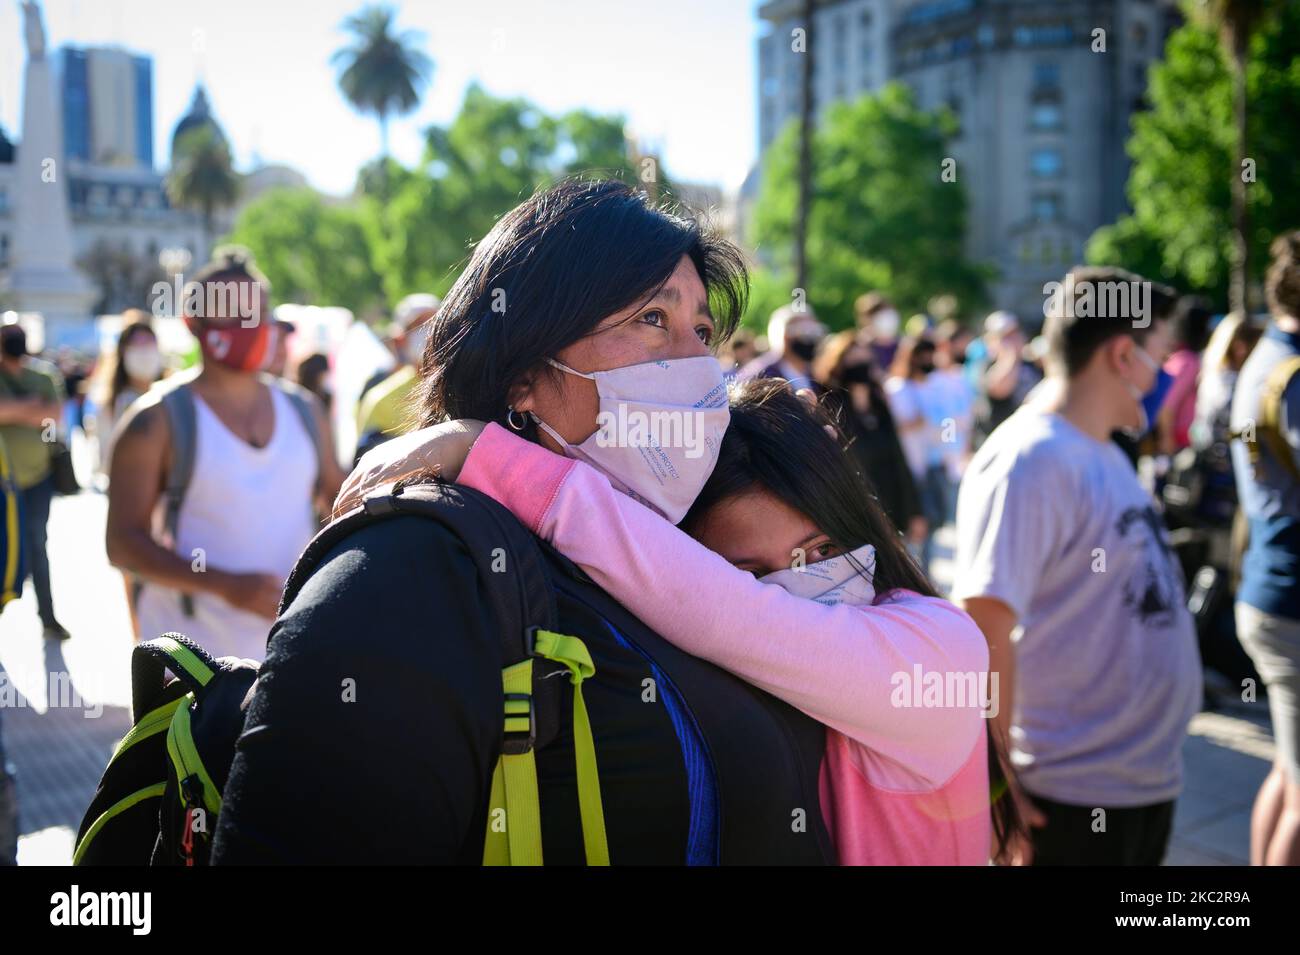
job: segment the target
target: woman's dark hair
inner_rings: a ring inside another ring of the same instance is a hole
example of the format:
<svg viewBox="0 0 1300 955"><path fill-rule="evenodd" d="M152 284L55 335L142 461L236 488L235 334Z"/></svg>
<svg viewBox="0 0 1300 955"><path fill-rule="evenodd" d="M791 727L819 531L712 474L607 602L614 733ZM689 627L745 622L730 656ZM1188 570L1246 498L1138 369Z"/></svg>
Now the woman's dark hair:
<svg viewBox="0 0 1300 955"><path fill-rule="evenodd" d="M703 229L697 221L653 208L646 195L621 182L570 179L539 192L506 214L476 247L468 265L447 294L431 326L421 363L421 424L426 426L453 417L505 422L510 387L528 374L547 369L544 360L593 332L604 318L650 299L667 282L683 256L690 258L707 290L717 331L715 345L732 334L748 297L748 278L741 253L729 242ZM534 435L531 421L525 436Z"/></svg>
<svg viewBox="0 0 1300 955"><path fill-rule="evenodd" d="M1206 297L1186 295L1178 300L1171 324L1176 345L1199 353L1205 348L1209 335L1210 322L1213 316L1213 304Z"/></svg>
<svg viewBox="0 0 1300 955"><path fill-rule="evenodd" d="M902 588L932 597L938 594L905 547L843 443L825 430L828 424L840 434L822 408L815 409L793 393L782 379L749 379L733 387L730 393L730 420L713 473L683 521L682 529L693 534L704 514L719 502L753 490L765 490L807 517L845 553L871 543L876 549L876 568L873 578L878 594Z"/></svg>
<svg viewBox="0 0 1300 955"><path fill-rule="evenodd" d="M156 334L148 321L137 319L126 323L120 332L113 360L111 376L109 380L107 407L111 413L116 407L118 399L129 383L129 379L124 360L124 352L136 338L146 335L156 340ZM148 313L139 312L140 316Z"/></svg>
<svg viewBox="0 0 1300 955"><path fill-rule="evenodd" d="M782 379L753 379L732 387L729 404L731 416L714 471L680 526L693 535L706 513L718 503L749 491L764 490L805 516L840 549L846 553L869 543L876 548L876 566L872 579L877 593L888 599L888 592L903 589L933 597L939 594L910 555L845 446L844 439L825 412L796 396ZM1007 786L1002 747L987 722L989 783L995 798L992 815L996 844L1000 850L1023 825ZM826 430L828 424L836 433L836 437Z"/></svg>

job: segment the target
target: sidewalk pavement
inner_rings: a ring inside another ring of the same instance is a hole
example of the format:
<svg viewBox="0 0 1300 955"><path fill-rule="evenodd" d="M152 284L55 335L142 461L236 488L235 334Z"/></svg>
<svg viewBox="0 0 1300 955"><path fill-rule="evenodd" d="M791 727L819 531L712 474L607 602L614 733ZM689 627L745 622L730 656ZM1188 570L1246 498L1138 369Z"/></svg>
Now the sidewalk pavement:
<svg viewBox="0 0 1300 955"><path fill-rule="evenodd" d="M55 499L50 524L50 553L56 611L73 636L64 644L43 640L31 587L0 616L0 690L0 727L9 761L16 766L20 819L19 864L68 864L71 860L76 829L114 745L128 731L130 700L129 654L132 643L121 575L108 565L102 545L106 500L88 491L75 497ZM1273 759L1273 746L1265 702L1233 704L1219 712L1197 714L1185 746L1186 784L1176 812L1174 835L1166 861L1169 865L1232 865L1248 863L1250 810L1255 794ZM935 575L942 583L950 573L951 527L940 533ZM9 701L9 686L18 690L18 700Z"/></svg>

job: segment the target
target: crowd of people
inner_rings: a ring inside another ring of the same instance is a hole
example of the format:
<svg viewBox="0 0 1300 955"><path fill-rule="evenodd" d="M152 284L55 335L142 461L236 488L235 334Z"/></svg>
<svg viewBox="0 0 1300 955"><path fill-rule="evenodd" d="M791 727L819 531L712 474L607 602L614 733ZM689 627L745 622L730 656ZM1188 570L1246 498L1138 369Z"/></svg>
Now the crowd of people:
<svg viewBox="0 0 1300 955"><path fill-rule="evenodd" d="M19 325L0 327L0 481L8 483L4 600L30 575L47 638L67 637L53 610L44 536L61 452L50 421L96 432L108 506L106 554L121 571L137 640L179 630L213 653L262 663L211 844L213 862L485 862L493 846L494 768L502 751L502 669L491 595L475 553L454 531L411 514L368 524L336 543L303 584L284 593L291 569L319 527L396 482L428 481L487 498L548 545L542 553L556 618L546 627L583 647L586 707L599 765L600 837L612 862L838 862L844 864L1160 864L1169 843L1189 720L1207 701L1203 664L1238 694L1244 679L1266 688L1278 755L1252 816L1252 863L1300 862L1300 384L1300 232L1278 239L1265 284L1269 316L1215 315L1213 304L1115 268L1074 268L1040 323L999 310L976 325L920 313L904 322L885 290L858 298L855 327L832 332L804 302L773 313L763 337L738 326L748 291L743 257L731 244L615 182L567 182L540 193L499 220L444 299L415 293L395 306L384 361L346 403L330 388L336 354L287 355L293 324L271 319L269 285L243 250L222 248L194 284L243 290L219 310L184 315L199 352L188 368L162 350L148 312L126 314L116 347L87 378L74 422L60 372L28 353ZM535 757L547 862L594 859L576 712ZM691 417L672 438L632 439L611 429L630 414ZM1146 284L1146 307L1085 308L1087 290ZM941 569L937 533L948 525L956 551ZM397 826L384 807L409 804L414 792L423 802ZM338 418L346 415L357 447L338 448ZM957 701L950 690L968 676L979 691Z"/></svg>

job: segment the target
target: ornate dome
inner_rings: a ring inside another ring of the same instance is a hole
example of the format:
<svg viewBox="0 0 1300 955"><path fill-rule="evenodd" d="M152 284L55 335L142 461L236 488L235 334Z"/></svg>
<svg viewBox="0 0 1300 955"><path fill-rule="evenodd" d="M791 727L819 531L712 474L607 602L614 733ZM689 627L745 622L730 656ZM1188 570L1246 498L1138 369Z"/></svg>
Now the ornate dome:
<svg viewBox="0 0 1300 955"><path fill-rule="evenodd" d="M171 141L171 155L174 162L178 142L187 133L202 126L210 127L221 140L225 141L224 131L212 116L205 90L201 84L196 87L193 99L186 115L181 118L174 128Z"/></svg>

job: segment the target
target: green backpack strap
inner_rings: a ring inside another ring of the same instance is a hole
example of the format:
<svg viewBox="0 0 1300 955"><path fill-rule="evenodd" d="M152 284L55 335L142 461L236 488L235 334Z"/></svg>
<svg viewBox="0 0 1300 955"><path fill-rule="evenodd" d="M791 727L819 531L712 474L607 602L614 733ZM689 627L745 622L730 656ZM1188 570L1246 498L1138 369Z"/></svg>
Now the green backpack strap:
<svg viewBox="0 0 1300 955"><path fill-rule="evenodd" d="M493 774L483 865L541 865L543 861L538 790L533 736L533 658L504 668L505 746ZM584 643L575 637L539 629L534 632L534 656L557 662L569 668L574 698L573 727L579 805L587 865L609 866L609 857L593 735L582 692L582 682L595 674L594 664Z"/></svg>

